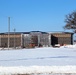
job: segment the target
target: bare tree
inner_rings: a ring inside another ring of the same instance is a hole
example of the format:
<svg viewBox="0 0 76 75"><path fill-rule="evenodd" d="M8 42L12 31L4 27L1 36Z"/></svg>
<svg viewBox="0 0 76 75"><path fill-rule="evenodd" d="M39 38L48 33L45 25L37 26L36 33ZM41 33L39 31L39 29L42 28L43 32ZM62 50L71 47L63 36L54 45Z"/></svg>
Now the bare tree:
<svg viewBox="0 0 76 75"><path fill-rule="evenodd" d="M65 18L66 26L65 24L64 29L69 29L74 31L75 33L76 31L76 11L75 11L70 14L66 15L66 20Z"/></svg>

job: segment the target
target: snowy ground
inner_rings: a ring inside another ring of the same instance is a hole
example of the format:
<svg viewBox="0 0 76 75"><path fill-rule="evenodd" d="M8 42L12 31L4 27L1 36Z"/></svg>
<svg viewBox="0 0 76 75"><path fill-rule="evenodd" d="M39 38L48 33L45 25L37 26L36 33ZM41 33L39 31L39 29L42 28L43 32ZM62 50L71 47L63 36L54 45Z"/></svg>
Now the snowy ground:
<svg viewBox="0 0 76 75"><path fill-rule="evenodd" d="M40 74L45 73L45 74L49 73L47 74L52 73L76 73L76 47L74 46L75 47L69 46L65 46L67 47L55 48L50 47L48 48L49 47L45 48L41 48L29 49L9 50L1 50L0 53L0 75L5 74L9 75L14 74L28 74L26 73L31 74L35 73Z"/></svg>

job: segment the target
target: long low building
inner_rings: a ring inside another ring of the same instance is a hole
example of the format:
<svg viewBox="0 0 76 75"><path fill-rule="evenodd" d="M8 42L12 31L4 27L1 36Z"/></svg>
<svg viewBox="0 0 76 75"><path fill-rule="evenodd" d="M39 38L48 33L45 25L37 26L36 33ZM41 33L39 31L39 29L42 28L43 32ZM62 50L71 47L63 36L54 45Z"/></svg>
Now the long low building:
<svg viewBox="0 0 76 75"><path fill-rule="evenodd" d="M52 46L50 45L54 46L56 44L62 44L60 45L67 44L73 44L73 33L68 33L70 32L66 33L68 32L55 32L57 33L50 32L46 32L36 31L33 31L29 32L10 32L8 35L8 32L4 33L0 33L0 47L9 47L7 46L12 47L22 47L23 49L23 47L27 48L27 47L42 46Z"/></svg>

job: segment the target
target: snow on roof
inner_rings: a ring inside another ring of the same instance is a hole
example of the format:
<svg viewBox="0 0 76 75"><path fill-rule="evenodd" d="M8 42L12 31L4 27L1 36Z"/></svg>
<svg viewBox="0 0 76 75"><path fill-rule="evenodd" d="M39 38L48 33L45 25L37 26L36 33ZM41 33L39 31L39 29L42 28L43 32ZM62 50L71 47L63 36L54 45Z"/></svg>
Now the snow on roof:
<svg viewBox="0 0 76 75"><path fill-rule="evenodd" d="M47 32L53 34L54 33L58 33L56 34L61 33L72 34L74 33L71 32Z"/></svg>

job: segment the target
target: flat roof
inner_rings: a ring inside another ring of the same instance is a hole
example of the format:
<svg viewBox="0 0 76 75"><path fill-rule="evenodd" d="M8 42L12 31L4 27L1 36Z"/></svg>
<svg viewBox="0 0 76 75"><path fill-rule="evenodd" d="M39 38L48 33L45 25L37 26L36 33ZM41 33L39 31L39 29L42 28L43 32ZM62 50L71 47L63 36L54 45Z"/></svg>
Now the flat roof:
<svg viewBox="0 0 76 75"><path fill-rule="evenodd" d="M36 31L31 31L29 32L11 32L8 34L26 34L35 33L39 33L37 32L44 34L55 34L62 33L71 34L75 34L71 32L55 32L57 31L53 32L48 32ZM3 32L5 33L0 33L0 35L7 34L9 33L7 32Z"/></svg>

